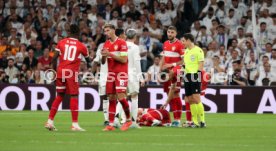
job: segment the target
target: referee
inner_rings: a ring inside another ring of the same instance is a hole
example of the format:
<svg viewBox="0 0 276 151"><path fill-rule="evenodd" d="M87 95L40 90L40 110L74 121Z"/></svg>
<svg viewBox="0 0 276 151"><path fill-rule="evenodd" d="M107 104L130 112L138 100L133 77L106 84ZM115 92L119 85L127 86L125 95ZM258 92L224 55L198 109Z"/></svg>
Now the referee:
<svg viewBox="0 0 276 151"><path fill-rule="evenodd" d="M192 116L192 122L191 127L195 128L196 127L204 127L206 126L205 122L204 113L204 107L201 101L200 95L201 89L201 71L203 70L204 62L204 54L202 49L194 44L194 38L192 34L188 33L183 36L182 41L186 48L184 56L185 77L184 80L185 94L188 99L188 101L190 104L190 108Z"/></svg>

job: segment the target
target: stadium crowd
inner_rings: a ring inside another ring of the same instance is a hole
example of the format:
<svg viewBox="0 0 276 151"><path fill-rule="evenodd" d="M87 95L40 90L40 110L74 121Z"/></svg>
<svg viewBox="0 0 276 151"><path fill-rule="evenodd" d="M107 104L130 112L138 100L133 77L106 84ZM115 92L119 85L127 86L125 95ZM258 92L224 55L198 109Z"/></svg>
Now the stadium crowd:
<svg viewBox="0 0 276 151"><path fill-rule="evenodd" d="M253 85L260 86L275 85L276 79L276 2L273 0L256 0L254 11L256 12L257 28L256 32L257 38L253 38L252 7L252 0L211 0L207 1L193 0L126 0L64 0L2 0L0 3L0 83L25 83L48 84L53 83L44 77L44 71L51 68L50 64L53 56L53 51L57 42L68 35L70 24L77 24L81 30L80 40L88 47L92 61L96 56L97 47L106 40L102 28L105 23L115 24L116 28L123 29L134 28L138 32L139 38L137 41L140 47L141 65L142 71L150 75L150 79L146 82L153 85L159 84L156 77L160 70L159 65L163 42L167 39L166 29L169 25L173 25L177 27L179 39L185 33L191 32L194 36L198 45L203 49L206 57L204 67L204 69L212 75L211 84L218 85ZM82 62L80 69L80 80L82 84L98 84L95 82L91 83L87 83L82 73L92 72L92 68L87 68L86 63ZM229 82L229 76L236 80L230 81Z"/></svg>

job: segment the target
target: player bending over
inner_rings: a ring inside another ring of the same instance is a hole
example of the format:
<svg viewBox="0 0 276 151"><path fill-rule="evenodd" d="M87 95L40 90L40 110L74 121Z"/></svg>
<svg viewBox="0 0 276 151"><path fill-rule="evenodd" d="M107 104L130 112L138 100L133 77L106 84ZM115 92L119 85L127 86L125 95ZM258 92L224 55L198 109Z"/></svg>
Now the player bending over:
<svg viewBox="0 0 276 151"><path fill-rule="evenodd" d="M60 104L64 97L65 93L70 96L70 107L72 118L72 122L71 131L86 131L80 127L78 123L78 104L79 84L77 80L78 78L78 74L80 63L81 55L83 55L89 67L92 60L90 60L88 51L85 45L78 40L80 30L78 26L74 24L70 26L70 34L71 34L70 38L66 38L58 42L57 46L56 46L54 55L52 63L55 70L58 56L59 58L59 65L57 69L57 73L56 86L57 96L52 104L48 120L45 125L45 128L51 131L57 130L54 125L54 119L57 112Z"/></svg>
<svg viewBox="0 0 276 151"><path fill-rule="evenodd" d="M168 39L165 43L164 41L162 56L163 56L161 61L160 63L160 67L161 71L166 70L171 70L172 68L183 64L183 60L182 58L184 54L184 45L176 38L177 32L177 31L176 27L172 26L169 26L167 32ZM180 124L180 122L182 114L182 102L179 96L176 93L170 102L170 105L173 113L174 119L172 126L178 127ZM171 80L167 80L167 81L163 83L164 93L165 91L168 95L169 93L169 92L171 84Z"/></svg>

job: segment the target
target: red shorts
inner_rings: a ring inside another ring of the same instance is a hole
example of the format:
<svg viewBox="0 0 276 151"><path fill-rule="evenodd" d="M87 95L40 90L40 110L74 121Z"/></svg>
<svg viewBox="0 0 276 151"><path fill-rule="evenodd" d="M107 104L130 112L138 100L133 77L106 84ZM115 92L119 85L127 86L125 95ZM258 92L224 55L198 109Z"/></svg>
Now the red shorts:
<svg viewBox="0 0 276 151"><path fill-rule="evenodd" d="M109 73L107 78L106 87L106 94L112 94L121 93L125 93L127 92L128 80L127 74L121 74L113 73Z"/></svg>
<svg viewBox="0 0 276 151"><path fill-rule="evenodd" d="M78 95L79 93L79 84L75 79L74 77L66 79L58 78L56 80L56 91L59 93L64 93L72 95Z"/></svg>

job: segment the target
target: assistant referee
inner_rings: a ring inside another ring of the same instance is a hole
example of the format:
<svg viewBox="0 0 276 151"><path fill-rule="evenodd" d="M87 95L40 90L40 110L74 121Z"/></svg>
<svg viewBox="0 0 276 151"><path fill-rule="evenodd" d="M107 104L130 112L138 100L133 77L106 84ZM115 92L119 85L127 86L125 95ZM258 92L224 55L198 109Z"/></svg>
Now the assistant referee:
<svg viewBox="0 0 276 151"><path fill-rule="evenodd" d="M201 101L200 95L201 89L201 71L203 70L204 62L204 53L202 49L194 44L194 38L192 34L188 33L183 36L182 41L186 47L184 58L185 76L184 80L185 94L190 104L190 108L192 116L192 122L191 127L204 127L206 126L205 122L204 113L204 107Z"/></svg>

